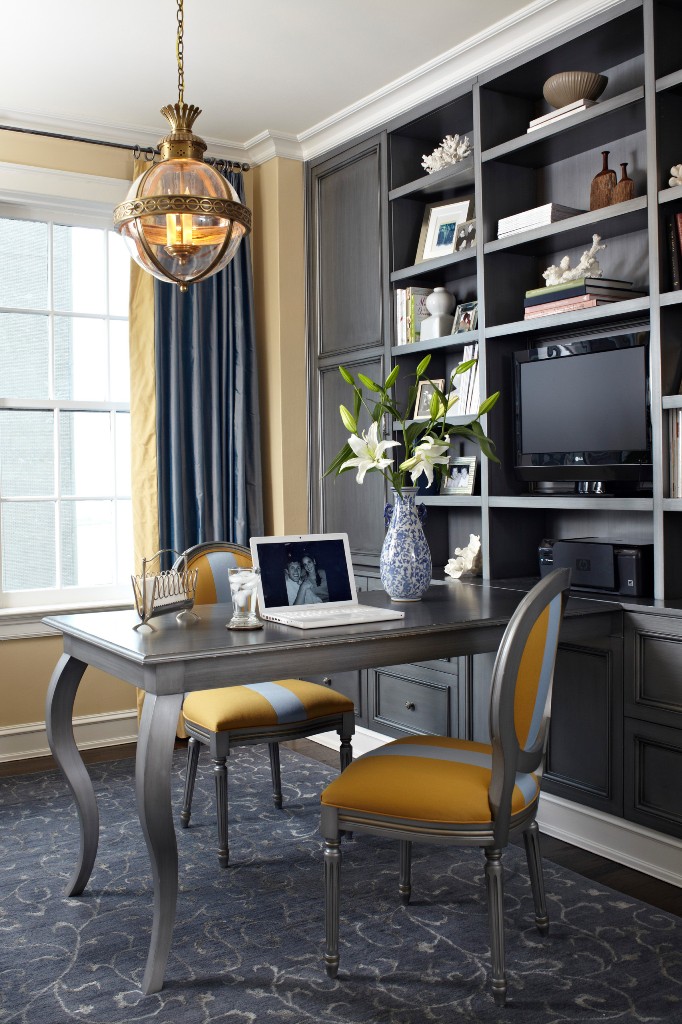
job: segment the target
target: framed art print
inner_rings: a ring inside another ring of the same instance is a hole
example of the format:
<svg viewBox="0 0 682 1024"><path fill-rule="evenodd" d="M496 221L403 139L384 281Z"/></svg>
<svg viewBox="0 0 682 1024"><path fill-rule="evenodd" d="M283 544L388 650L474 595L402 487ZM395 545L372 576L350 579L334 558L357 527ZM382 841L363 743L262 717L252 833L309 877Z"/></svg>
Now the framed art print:
<svg viewBox="0 0 682 1024"><path fill-rule="evenodd" d="M472 302L464 303L458 305L456 311L451 333L456 334L475 330L477 327L477 300Z"/></svg>
<svg viewBox="0 0 682 1024"><path fill-rule="evenodd" d="M454 201L448 200L426 206L415 263L419 263L455 252L457 225L470 219L472 203L471 197Z"/></svg>
<svg viewBox="0 0 682 1024"><path fill-rule="evenodd" d="M472 495L474 489L476 470L476 457L457 457L451 459L441 481L440 493L451 495Z"/></svg>
<svg viewBox="0 0 682 1024"><path fill-rule="evenodd" d="M415 404L414 419L429 419L431 401L434 394L434 384L439 390L443 391L445 383L445 379L434 379L433 382L426 380L419 381Z"/></svg>

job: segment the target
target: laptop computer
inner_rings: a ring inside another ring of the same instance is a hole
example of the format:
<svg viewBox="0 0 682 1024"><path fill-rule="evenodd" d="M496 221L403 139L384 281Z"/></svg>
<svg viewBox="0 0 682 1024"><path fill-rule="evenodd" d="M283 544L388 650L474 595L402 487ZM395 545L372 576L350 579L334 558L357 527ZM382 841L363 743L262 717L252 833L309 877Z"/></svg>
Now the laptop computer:
<svg viewBox="0 0 682 1024"><path fill-rule="evenodd" d="M405 618L404 612L361 605L358 601L347 535L340 533L320 535L295 535L280 537L253 537L250 542L254 567L258 568L258 595L259 613L263 619L305 629Z"/></svg>

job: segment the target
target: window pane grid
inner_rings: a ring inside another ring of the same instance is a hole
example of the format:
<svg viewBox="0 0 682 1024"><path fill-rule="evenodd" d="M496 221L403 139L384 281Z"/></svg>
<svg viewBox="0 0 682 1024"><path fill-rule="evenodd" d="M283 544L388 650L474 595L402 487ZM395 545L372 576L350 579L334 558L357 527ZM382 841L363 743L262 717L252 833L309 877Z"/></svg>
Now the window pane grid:
<svg viewBox="0 0 682 1024"><path fill-rule="evenodd" d="M130 510L129 405L127 359L127 278L117 247L121 241L109 229L66 227L55 221L3 221L0 216L0 229L10 223L10 237L22 240L20 224L26 227L31 239L44 237L44 267L40 268L41 253L32 265L34 279L43 279L49 308L30 306L20 289L21 306L0 304L0 314L11 313L25 321L41 316L46 326L48 357L42 381L27 392L25 378L19 374L20 393L0 394L0 414L10 426L30 422L26 417L49 414L52 422L51 472L35 481L13 457L11 446L0 446L0 481L3 469L10 488L0 486L0 604L44 604L46 600L64 601L73 589L111 593L111 585L127 583L132 566L132 536ZM17 346L29 361L36 342ZM18 456L24 460L29 444L25 441ZM40 297L40 290L34 288L28 298ZM34 337L30 323L23 335ZM91 264L96 265L96 278L91 277ZM57 261L59 265L59 291L57 295ZM46 456L44 430L41 450Z"/></svg>

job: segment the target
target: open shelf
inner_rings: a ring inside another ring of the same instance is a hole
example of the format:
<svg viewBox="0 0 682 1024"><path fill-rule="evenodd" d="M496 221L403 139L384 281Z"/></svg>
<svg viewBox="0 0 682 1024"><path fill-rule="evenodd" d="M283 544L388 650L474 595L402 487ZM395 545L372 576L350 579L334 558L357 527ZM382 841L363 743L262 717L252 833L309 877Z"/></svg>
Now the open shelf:
<svg viewBox="0 0 682 1024"><path fill-rule="evenodd" d="M434 351L443 352L456 351L463 348L467 344L478 343L479 332L475 330L445 336L441 338L411 343L392 347L391 354L396 357L406 354L415 353L425 353Z"/></svg>
<svg viewBox="0 0 682 1024"><path fill-rule="evenodd" d="M404 185L389 191L388 196L389 202L405 197L426 196L430 202L451 194L456 190L466 188L473 189L474 183L474 174L473 157L469 156L460 163L443 168L431 174L425 174L421 177Z"/></svg>
<svg viewBox="0 0 682 1024"><path fill-rule="evenodd" d="M649 297L643 297L592 308L564 313L558 313L532 319L486 327L486 337L492 338L529 332L554 331L560 327L587 326L595 322L606 322L629 318L632 314L649 311Z"/></svg>
<svg viewBox="0 0 682 1024"><path fill-rule="evenodd" d="M618 204L589 212L550 224L485 243L484 254L522 248L533 255L556 251L557 246L568 248L584 243L589 234L607 232L622 234L647 229L647 197L643 196Z"/></svg>
<svg viewBox="0 0 682 1024"><path fill-rule="evenodd" d="M609 497L585 497L569 495L533 495L501 496L490 496L488 502L491 508L554 509L578 511L601 511L605 512L624 511L653 511L653 498L645 497L627 497L623 498Z"/></svg>
<svg viewBox="0 0 682 1024"><path fill-rule="evenodd" d="M482 162L499 161L513 165L538 168L570 158L587 150L601 148L613 141L643 130L645 126L644 89L639 86L609 100L600 101L586 110L559 120L535 131L515 138L487 150L482 155Z"/></svg>
<svg viewBox="0 0 682 1024"><path fill-rule="evenodd" d="M417 277L427 276L462 263L475 260L476 247L463 251L425 261L421 263L394 271L390 276L391 283L395 283L406 280L410 280Z"/></svg>

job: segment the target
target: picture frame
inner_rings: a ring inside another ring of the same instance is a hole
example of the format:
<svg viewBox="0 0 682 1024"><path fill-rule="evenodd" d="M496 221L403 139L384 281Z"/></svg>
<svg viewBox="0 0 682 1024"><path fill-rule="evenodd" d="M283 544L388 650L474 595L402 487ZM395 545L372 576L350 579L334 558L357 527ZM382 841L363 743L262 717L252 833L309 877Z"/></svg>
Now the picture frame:
<svg viewBox="0 0 682 1024"><path fill-rule="evenodd" d="M455 251L459 252L467 248L471 248L476 246L476 219L472 219L457 224L456 233Z"/></svg>
<svg viewBox="0 0 682 1024"><path fill-rule="evenodd" d="M472 196L455 200L447 200L427 205L425 209L415 263L419 263L442 256L451 255L455 250L457 225L470 219L473 202Z"/></svg>
<svg viewBox="0 0 682 1024"><path fill-rule="evenodd" d="M440 490L441 494L465 496L473 494L475 483L477 460L475 456L469 457L451 457L447 469L442 478Z"/></svg>
<svg viewBox="0 0 682 1024"><path fill-rule="evenodd" d="M472 302L462 303L457 306L451 333L457 334L475 330L477 328L478 306L477 300Z"/></svg>
<svg viewBox="0 0 682 1024"><path fill-rule="evenodd" d="M421 380L418 385L413 419L430 419L430 406L434 391L433 384L443 392L445 384L445 379L434 379L433 381L425 380Z"/></svg>

